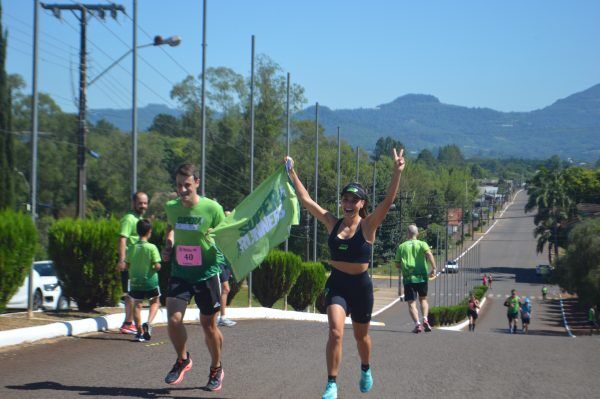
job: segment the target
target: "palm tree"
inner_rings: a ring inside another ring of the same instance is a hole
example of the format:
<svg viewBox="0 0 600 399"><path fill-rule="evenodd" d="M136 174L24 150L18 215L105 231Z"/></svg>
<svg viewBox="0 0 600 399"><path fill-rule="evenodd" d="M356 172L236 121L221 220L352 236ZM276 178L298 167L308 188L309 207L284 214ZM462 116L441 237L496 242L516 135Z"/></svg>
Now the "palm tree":
<svg viewBox="0 0 600 399"><path fill-rule="evenodd" d="M558 255L560 231L562 227L562 223L566 221L575 214L574 203L568 194L562 170L558 168L550 170L542 167L534 176L531 180L528 190L529 197L525 208L525 212L530 212L537 208L537 212L533 219L536 226L534 230L534 235L538 240L536 249L538 253L542 253L547 243L548 246L550 264L552 261L552 249L556 258Z"/></svg>

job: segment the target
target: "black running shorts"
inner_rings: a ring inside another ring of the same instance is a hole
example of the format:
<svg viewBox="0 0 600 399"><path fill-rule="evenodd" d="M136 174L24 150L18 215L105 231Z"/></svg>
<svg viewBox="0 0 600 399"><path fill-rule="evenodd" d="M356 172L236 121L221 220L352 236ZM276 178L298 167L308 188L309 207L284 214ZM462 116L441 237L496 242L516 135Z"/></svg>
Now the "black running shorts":
<svg viewBox="0 0 600 399"><path fill-rule="evenodd" d="M417 299L417 297L422 298L427 297L428 291L428 282L422 282L420 283L412 283L404 284L404 301L412 301Z"/></svg>
<svg viewBox="0 0 600 399"><path fill-rule="evenodd" d="M151 290L132 290L129 292L129 296L135 300L138 301L142 301L146 299L151 299L162 296L161 295L159 287Z"/></svg>
<svg viewBox="0 0 600 399"><path fill-rule="evenodd" d="M209 279L195 283L190 283L180 278L172 277L169 280L167 297L181 299L189 303L193 297L202 315L212 315L216 313L220 310L221 283L217 274Z"/></svg>
<svg viewBox="0 0 600 399"><path fill-rule="evenodd" d="M370 323L374 300L372 282L367 272L356 275L347 274L332 267L332 272L326 284L326 305L339 305L343 307L347 315L350 315L353 322L362 323Z"/></svg>

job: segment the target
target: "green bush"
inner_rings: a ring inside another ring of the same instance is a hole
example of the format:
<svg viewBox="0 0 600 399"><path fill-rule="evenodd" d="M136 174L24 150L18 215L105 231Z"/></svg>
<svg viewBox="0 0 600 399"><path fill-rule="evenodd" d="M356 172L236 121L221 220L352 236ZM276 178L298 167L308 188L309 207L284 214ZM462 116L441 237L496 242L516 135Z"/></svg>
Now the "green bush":
<svg viewBox="0 0 600 399"><path fill-rule="evenodd" d="M252 282L252 293L264 307L272 307L275 302L287 295L299 276L302 262L300 257L296 254L275 249L270 252L259 267L254 270Z"/></svg>
<svg viewBox="0 0 600 399"><path fill-rule="evenodd" d="M80 310L89 311L98 306L115 306L122 295L120 277L117 267L117 242L119 223L116 219L104 220L76 220L68 218L60 220L53 224L48 232L49 244L48 252L55 265L59 277L63 282L66 295L73 298L77 303Z"/></svg>
<svg viewBox="0 0 600 399"><path fill-rule="evenodd" d="M31 266L38 241L38 237L36 229L30 216L9 210L0 211L0 312L4 309L7 303L12 297L23 283L25 278L29 271Z"/></svg>
<svg viewBox="0 0 600 399"><path fill-rule="evenodd" d="M318 295L315 302L315 306L318 312L322 314L326 314L327 312L326 297L326 291L324 288Z"/></svg>
<svg viewBox="0 0 600 399"><path fill-rule="evenodd" d="M229 306L233 300L240 290L244 282L244 278L239 282L237 282L236 278L232 275L229 280L230 291L227 298L227 306Z"/></svg>
<svg viewBox="0 0 600 399"><path fill-rule="evenodd" d="M435 326L455 324L458 323L467 318L468 304L468 299L463 299L459 304L452 306L445 306L433 307L429 309L428 320L431 325ZM474 294L477 299L481 301L489 287L481 285L473 288L471 292Z"/></svg>
<svg viewBox="0 0 600 399"><path fill-rule="evenodd" d="M300 311L306 309L309 305L314 304L319 294L323 291L327 277L323 264L319 262L303 262L301 265L301 272L296 282L292 288L288 296L288 302L295 310Z"/></svg>

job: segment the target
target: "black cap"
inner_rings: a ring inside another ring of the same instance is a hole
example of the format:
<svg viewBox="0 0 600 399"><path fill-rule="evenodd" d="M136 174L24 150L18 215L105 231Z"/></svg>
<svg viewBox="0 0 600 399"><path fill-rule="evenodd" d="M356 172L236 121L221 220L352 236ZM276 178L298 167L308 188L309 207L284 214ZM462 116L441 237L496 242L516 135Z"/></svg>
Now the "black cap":
<svg viewBox="0 0 600 399"><path fill-rule="evenodd" d="M355 195L359 198L363 200L367 200L368 198L366 193L363 187L358 183L351 183L347 185L342 189L341 194L342 195L346 193L350 193Z"/></svg>

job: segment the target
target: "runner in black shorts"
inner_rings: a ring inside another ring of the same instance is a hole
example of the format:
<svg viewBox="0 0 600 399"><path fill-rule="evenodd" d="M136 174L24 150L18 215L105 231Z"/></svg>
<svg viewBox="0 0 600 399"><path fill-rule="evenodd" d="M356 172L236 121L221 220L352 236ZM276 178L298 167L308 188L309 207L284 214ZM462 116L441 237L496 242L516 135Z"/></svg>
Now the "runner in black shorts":
<svg viewBox="0 0 600 399"><path fill-rule="evenodd" d="M326 350L328 381L322 399L337 399L337 376L342 354L342 341L346 316L350 314L361 363L361 377L358 385L362 393L371 390L373 383L370 366L371 340L368 332L373 304L373 285L367 273L376 231L392 205L398 191L401 175L405 165L402 148L398 155L394 148L393 153L394 168L392 178L385 198L377 206L371 215L366 213L368 201L364 188L359 183L351 183L342 190L341 206L344 216L340 220L313 200L296 174L292 158L286 157L290 176L302 205L327 228L329 235L328 243L331 254L332 272L326 284L326 294L329 335Z"/></svg>
<svg viewBox="0 0 600 399"><path fill-rule="evenodd" d="M192 368L192 360L186 346L187 335L183 320L189 302L194 299L200 311L200 321L211 360L208 382L204 389L211 391L221 391L224 374L221 361L221 353L223 345L223 337L216 323L217 315L220 307L221 285L219 279L220 269L217 260L217 249L208 234L208 230L217 226L224 218L223 208L216 202L196 194L201 181L197 170L192 164L183 164L175 171L178 198L167 203L166 208L167 220L166 243L163 249L163 261L171 261L171 277L169 281L167 300L168 326L169 336L177 354L177 360L164 380L169 384L178 384L183 380L185 373Z"/></svg>
<svg viewBox="0 0 600 399"><path fill-rule="evenodd" d="M404 299L408 306L410 315L415 325L413 332L418 334L422 331L429 332L433 331L428 321L428 313L429 307L427 299L428 289L428 279L435 276L436 267L435 260L429 247L425 241L418 240L418 229L416 225L412 224L408 226L408 240L399 245L396 252L395 261L403 280L405 297ZM418 299L421 306L423 321L423 328L419 320L419 316L416 302ZM432 266L430 271L428 267L428 262Z"/></svg>

